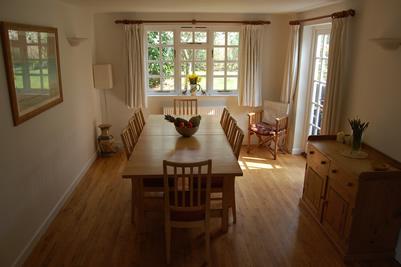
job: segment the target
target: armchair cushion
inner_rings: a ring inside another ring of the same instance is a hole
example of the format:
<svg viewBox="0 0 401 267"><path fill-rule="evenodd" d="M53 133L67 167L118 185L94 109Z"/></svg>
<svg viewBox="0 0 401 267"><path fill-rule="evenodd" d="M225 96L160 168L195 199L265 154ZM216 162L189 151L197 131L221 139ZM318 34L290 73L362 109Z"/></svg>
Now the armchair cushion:
<svg viewBox="0 0 401 267"><path fill-rule="evenodd" d="M276 133L276 127L265 122L257 122L259 123L249 125L248 130L263 136L275 135Z"/></svg>

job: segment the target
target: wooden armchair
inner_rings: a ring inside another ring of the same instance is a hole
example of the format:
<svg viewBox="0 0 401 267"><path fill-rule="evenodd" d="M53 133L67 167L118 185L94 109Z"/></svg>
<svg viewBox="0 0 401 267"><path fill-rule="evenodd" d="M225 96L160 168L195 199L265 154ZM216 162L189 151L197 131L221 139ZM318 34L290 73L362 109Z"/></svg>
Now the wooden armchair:
<svg viewBox="0 0 401 267"><path fill-rule="evenodd" d="M247 151L248 153L255 148L263 146L267 148L269 152L273 155L275 161L277 157L278 148L279 149L286 154L287 146L288 122L288 104L284 103L265 101L265 110L262 110L248 114L248 144ZM252 135L256 135L259 141L257 145L251 146L250 142ZM269 116L274 118L274 122L272 123L266 122L264 121L268 116L266 116L265 112L270 112ZM270 141L274 141L274 148L271 148L268 143ZM284 141L284 147L280 144Z"/></svg>

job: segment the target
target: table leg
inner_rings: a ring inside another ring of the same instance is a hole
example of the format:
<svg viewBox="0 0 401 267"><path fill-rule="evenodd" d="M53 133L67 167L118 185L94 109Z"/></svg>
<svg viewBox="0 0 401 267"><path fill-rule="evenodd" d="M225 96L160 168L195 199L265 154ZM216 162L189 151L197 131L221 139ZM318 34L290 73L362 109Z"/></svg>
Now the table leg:
<svg viewBox="0 0 401 267"><path fill-rule="evenodd" d="M228 230L228 217L230 190L230 178L225 176L223 182L223 189L222 208L222 224L221 228L223 232L227 232Z"/></svg>
<svg viewBox="0 0 401 267"><path fill-rule="evenodd" d="M135 179L133 177L132 182L132 189L133 187L132 194L132 205L131 216L131 220L134 221L135 215L135 207L137 210L137 230L140 234L145 232L144 222L145 218L144 209L144 198L143 187L143 183L142 179Z"/></svg>

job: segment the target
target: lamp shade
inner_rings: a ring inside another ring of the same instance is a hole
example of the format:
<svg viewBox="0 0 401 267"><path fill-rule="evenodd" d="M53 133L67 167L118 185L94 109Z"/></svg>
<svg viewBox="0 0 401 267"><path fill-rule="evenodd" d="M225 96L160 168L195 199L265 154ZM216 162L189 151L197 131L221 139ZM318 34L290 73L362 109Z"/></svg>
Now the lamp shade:
<svg viewBox="0 0 401 267"><path fill-rule="evenodd" d="M109 89L113 88L113 84L112 65L110 64L97 64L93 65L93 72L94 88L99 89Z"/></svg>

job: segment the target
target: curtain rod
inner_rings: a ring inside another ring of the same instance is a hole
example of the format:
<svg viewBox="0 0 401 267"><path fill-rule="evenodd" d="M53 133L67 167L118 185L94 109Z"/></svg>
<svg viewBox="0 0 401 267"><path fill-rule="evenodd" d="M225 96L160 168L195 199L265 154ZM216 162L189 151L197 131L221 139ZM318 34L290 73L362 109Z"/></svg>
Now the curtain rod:
<svg viewBox="0 0 401 267"><path fill-rule="evenodd" d="M153 23L160 23L158 24L167 23L189 23L196 24L201 23L199 24L212 23L224 23L239 24L243 24L260 25L271 24L271 22L269 21L261 21L263 20L255 21L204 21L190 20L184 21L186 20L180 21L156 21L128 20L116 20L115 23L118 24L134 24Z"/></svg>
<svg viewBox="0 0 401 267"><path fill-rule="evenodd" d="M322 19L327 18L333 18L333 19L337 18L341 18L345 17L354 16L355 14L355 10L351 9L350 9L346 11L337 12L330 15L328 15L317 17L307 19L290 21L289 24L292 25L298 25L302 22L303 22Z"/></svg>

